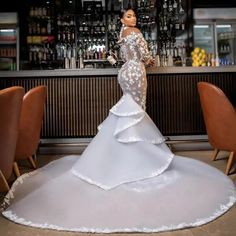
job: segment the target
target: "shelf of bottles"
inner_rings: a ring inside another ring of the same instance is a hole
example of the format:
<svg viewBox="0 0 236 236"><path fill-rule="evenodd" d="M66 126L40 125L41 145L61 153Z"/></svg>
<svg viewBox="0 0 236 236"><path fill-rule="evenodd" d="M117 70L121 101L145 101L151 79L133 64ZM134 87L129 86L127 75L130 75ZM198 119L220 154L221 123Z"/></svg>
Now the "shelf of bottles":
<svg viewBox="0 0 236 236"><path fill-rule="evenodd" d="M27 38L28 60L32 67L39 68L50 68L51 64L55 62L56 56L55 50L54 21L54 16L51 7L43 6L31 6L28 13L28 31Z"/></svg>
<svg viewBox="0 0 236 236"><path fill-rule="evenodd" d="M59 14L57 15L56 26L56 35L57 33L56 40L56 57L58 65L59 68L70 69L75 69L77 66L76 59L77 61L77 57L76 36L76 26L75 17L72 13L72 15L64 14Z"/></svg>
<svg viewBox="0 0 236 236"><path fill-rule="evenodd" d="M111 54L117 59L116 67L122 64L119 54L119 46L117 43L121 25L119 15L122 8L132 7L136 9L138 17L138 26L143 34L156 61L157 66L178 66L185 65L186 49L185 43L186 33L185 25L186 19L186 0L130 0L128 1L116 0L94 1L68 0L70 7L65 8L62 2L56 1L45 1L53 5L42 5L30 6L28 13L28 26L27 39L28 59L32 68L47 69L53 68L70 69L90 67L97 68L103 68L111 66L106 58ZM60 3L59 7L56 5Z"/></svg>
<svg viewBox="0 0 236 236"><path fill-rule="evenodd" d="M185 25L186 19L186 15L185 2L182 0L161 0L157 7L158 12L159 12L157 21L158 23L158 52L160 59L160 66L186 66L186 44L185 46L186 30Z"/></svg>
<svg viewBox="0 0 236 236"><path fill-rule="evenodd" d="M0 27L0 70L16 70L17 65L17 33L15 28L1 28L1 25Z"/></svg>
<svg viewBox="0 0 236 236"><path fill-rule="evenodd" d="M157 53L157 25L156 21L157 15L156 1L154 0L138 0L137 3L138 23L138 25L145 39L148 43L149 47L149 49L152 53L152 56L155 57Z"/></svg>
<svg viewBox="0 0 236 236"><path fill-rule="evenodd" d="M82 12L77 17L77 53L78 63L77 68L92 67L98 67L102 63L106 61L106 30L107 32L106 19L105 9L101 1L84 1L82 7Z"/></svg>
<svg viewBox="0 0 236 236"><path fill-rule="evenodd" d="M121 26L120 18L119 14L121 10L121 6L119 1L110 1L109 3L108 1L107 11L108 9L107 20L107 54L111 54L113 53L116 55L112 55L118 60L116 61L121 62L120 56L119 53L119 45L118 43Z"/></svg>

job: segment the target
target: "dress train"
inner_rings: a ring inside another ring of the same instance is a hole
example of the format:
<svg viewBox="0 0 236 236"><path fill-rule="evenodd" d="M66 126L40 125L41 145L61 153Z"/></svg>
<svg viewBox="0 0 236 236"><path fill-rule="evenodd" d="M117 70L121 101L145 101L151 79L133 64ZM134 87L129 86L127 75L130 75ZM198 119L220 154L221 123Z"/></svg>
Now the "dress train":
<svg viewBox="0 0 236 236"><path fill-rule="evenodd" d="M15 222L25 225L48 229L82 232L110 233L115 232L158 232L202 225L215 219L227 211L236 202L236 193L234 183L226 176L215 168L196 160L174 155L164 143L164 138L147 114L135 103L130 95L125 94L117 104L111 109L108 118L100 125L100 130L81 157L74 155L64 157L30 173L25 174L18 178L4 199L2 215Z"/></svg>

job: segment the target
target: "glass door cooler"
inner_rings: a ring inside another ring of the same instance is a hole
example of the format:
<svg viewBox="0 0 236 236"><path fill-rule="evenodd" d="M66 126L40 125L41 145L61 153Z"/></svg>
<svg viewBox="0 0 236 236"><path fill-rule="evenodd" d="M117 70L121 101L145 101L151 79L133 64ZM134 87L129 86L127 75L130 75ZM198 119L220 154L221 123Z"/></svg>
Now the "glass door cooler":
<svg viewBox="0 0 236 236"><path fill-rule="evenodd" d="M205 50L207 54L207 61L211 60L210 64L217 65L228 66L236 64L236 8L228 9L221 9L194 9L194 18L195 22L193 27L194 43L194 48L201 48Z"/></svg>
<svg viewBox="0 0 236 236"><path fill-rule="evenodd" d="M218 53L221 65L235 65L236 61L236 22L234 23L229 23L225 24L221 23L222 24L216 24L217 44Z"/></svg>
<svg viewBox="0 0 236 236"><path fill-rule="evenodd" d="M19 39L18 20L17 13L0 13L0 70L19 70Z"/></svg>

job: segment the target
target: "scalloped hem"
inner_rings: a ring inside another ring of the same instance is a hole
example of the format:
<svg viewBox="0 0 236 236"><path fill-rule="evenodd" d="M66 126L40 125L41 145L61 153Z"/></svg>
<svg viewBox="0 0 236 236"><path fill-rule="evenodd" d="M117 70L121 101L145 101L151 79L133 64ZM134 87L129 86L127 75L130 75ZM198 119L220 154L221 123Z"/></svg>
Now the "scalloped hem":
<svg viewBox="0 0 236 236"><path fill-rule="evenodd" d="M44 229L49 229L61 231L65 231L93 233L114 233L131 232L150 233L168 231L176 230L181 229L203 225L212 221L219 217L229 210L236 202L236 191L235 186L232 181L228 181L230 179L222 173L209 165L210 169L206 168L208 165L204 164L198 161L194 161L182 158L182 162L179 162L174 169L179 167L183 165L183 160L186 164L193 163L195 168L201 166L203 167L202 173L200 172L197 176L201 177L203 172L207 171L206 176L207 176L209 171L211 174L217 174L216 176L223 178L221 182L217 177L216 181L214 175L211 178L211 180L215 180L214 191L221 191L221 188L218 189L218 183L222 183L219 185L220 187L223 182L225 186L224 189L228 191L226 193L227 195L223 198L219 197L220 201L216 201L216 207L211 210L209 208L209 214L206 212L203 214L207 217L197 217L193 215L189 220L185 221L189 223L181 223L174 224L167 219L161 224L157 222L156 227L155 224L149 224L148 221L143 223L141 227L139 223L133 222L130 226L126 225L126 221L122 222L119 227L105 226L99 227L99 225L95 227L84 227L78 224L72 224L75 226L68 227L64 226L63 220L61 225L46 223L35 223L35 220L26 220L24 216L20 217L19 214L9 208L2 212L2 215L6 218L12 221L24 225ZM33 178L36 178L38 173L40 173L39 169L35 171L25 174L18 178L13 184L11 189L6 196L4 200L5 208L12 203L12 202L17 196L17 191L22 187L20 185L27 184L27 182ZM43 171L48 171L47 167L51 165L56 162L60 165L66 164L60 160L56 160L42 167ZM184 168L181 168L180 173L185 175L186 172ZM211 202L211 198L210 196L206 199L202 198L203 202L206 200ZM88 188L92 187L88 184L84 185L82 181L82 186ZM114 193L115 197L118 189L114 189ZM34 197L31 200L33 205L35 204ZM73 163L69 162L73 164L76 157L72 156ZM182 182L182 179L177 180L178 184ZM151 195L152 195L152 191L157 191L151 187ZM121 190L126 190L127 184L124 188L119 189ZM158 193L163 193L163 192L160 188L160 192L157 189ZM65 197L70 195L70 193L66 193ZM58 167L57 165L53 166L54 169ZM53 184L54 182L51 183L51 188L53 188ZM107 191L98 190L104 193ZM18 202L13 202L13 206ZM81 216L83 216L84 212L81 212ZM184 222L185 218L181 218L183 222ZM196 187L193 183L193 189ZM68 209L74 210L74 207ZM192 174L191 170L188 174ZM167 188L171 189L167 184ZM154 199L156 199L155 195L153 195ZM112 205L108 204L108 208ZM80 211L75 210L79 214ZM184 186L188 187L184 183L183 187ZM84 200L87 200L86 195ZM193 202L191 203L194 205L196 204ZM188 166L184 167L188 169ZM60 182L58 186L60 188ZM81 197L78 195L78 199ZM89 198L87 202L90 202ZM40 207L44 207L41 204ZM172 178L171 174L169 177ZM97 197L94 198L96 201ZM168 209L166 212L169 213ZM27 198L27 203L29 200ZM104 203L106 204L106 199ZM196 205L195 207L199 209ZM140 210L142 213L142 208ZM178 201L175 203L178 204ZM147 216L144 217L147 219ZM64 160L67 158L63 158ZM159 215L161 216L161 212ZM45 222L47 221L45 218ZM73 194L73 187L72 192Z"/></svg>
<svg viewBox="0 0 236 236"><path fill-rule="evenodd" d="M119 228L113 229L108 227L106 228L86 228L88 227L71 228L61 227L56 225L50 224L44 223L46 224L39 224L31 222L19 217L11 211L6 211L2 213L3 216L16 223L37 228L46 229L48 229L60 231L79 232L84 233L133 233L137 232L144 233L153 233L169 231L177 230L187 228L200 226L208 223L216 219L225 213L235 204L236 200L235 192L232 191L232 195L233 196L229 197L229 201L228 204L221 206L220 209L217 209L214 214L207 218L197 219L196 222L188 223L182 223L177 225L173 225L167 226L167 225L156 228L140 227L123 228Z"/></svg>

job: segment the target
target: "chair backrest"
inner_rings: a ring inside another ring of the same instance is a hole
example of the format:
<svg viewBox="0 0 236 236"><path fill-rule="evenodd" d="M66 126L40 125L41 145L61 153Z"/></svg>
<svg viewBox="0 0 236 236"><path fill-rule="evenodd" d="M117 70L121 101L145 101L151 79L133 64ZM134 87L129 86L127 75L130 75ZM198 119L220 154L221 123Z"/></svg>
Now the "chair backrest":
<svg viewBox="0 0 236 236"><path fill-rule="evenodd" d="M19 122L21 110L23 95L24 97L24 88L17 86L12 87L0 90L0 168L2 172L6 179L9 179L12 173L13 165L15 154L15 150L17 141Z"/></svg>
<svg viewBox="0 0 236 236"><path fill-rule="evenodd" d="M205 123L208 136L210 144L215 148L223 150L232 151L236 151L236 113L235 109L222 90L216 86L210 83L206 82L198 82L198 90Z"/></svg>
<svg viewBox="0 0 236 236"><path fill-rule="evenodd" d="M33 155L36 151L39 143L42 124L47 91L46 86L42 85L43 86L38 86L30 90L24 95L20 120L18 139L17 143L15 156L15 160L21 159L25 159L28 157Z"/></svg>

